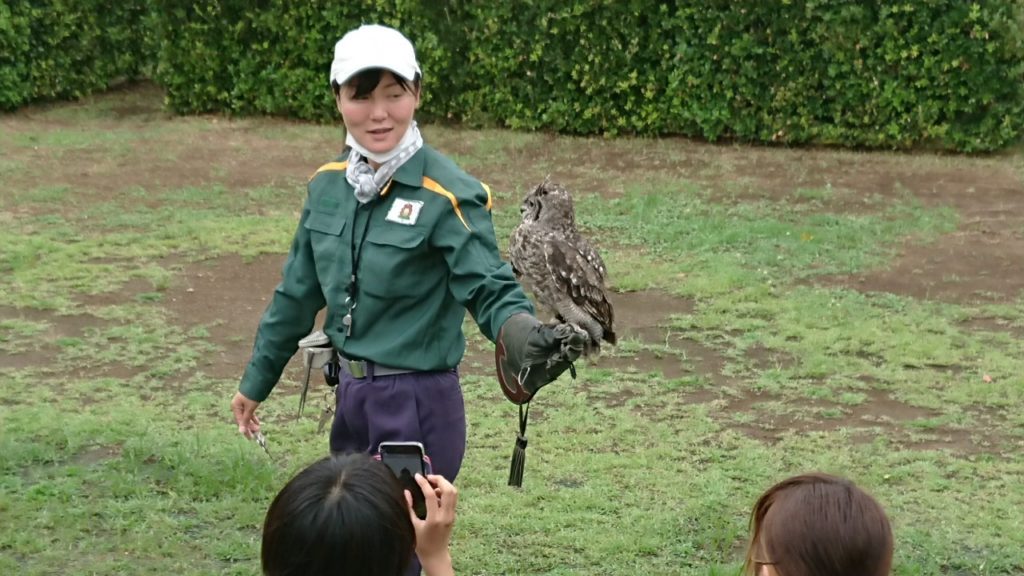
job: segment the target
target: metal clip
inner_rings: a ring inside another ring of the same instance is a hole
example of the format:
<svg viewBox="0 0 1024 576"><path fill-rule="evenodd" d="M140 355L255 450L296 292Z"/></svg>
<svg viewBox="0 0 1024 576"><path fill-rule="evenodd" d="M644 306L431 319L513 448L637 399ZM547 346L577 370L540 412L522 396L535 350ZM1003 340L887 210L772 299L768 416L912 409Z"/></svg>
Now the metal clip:
<svg viewBox="0 0 1024 576"><path fill-rule="evenodd" d="M254 438L257 443L264 451L269 457L270 453L267 447L266 439L262 432L257 432Z"/></svg>

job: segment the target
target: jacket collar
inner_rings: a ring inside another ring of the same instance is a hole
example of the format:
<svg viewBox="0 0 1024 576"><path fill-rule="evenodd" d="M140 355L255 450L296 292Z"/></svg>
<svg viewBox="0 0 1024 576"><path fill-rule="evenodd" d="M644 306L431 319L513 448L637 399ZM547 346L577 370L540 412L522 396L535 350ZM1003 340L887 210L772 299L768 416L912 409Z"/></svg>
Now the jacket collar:
<svg viewBox="0 0 1024 576"><path fill-rule="evenodd" d="M422 186L427 145L425 143L413 156L397 169L392 178L394 180L404 185L417 188Z"/></svg>
<svg viewBox="0 0 1024 576"><path fill-rule="evenodd" d="M391 180L396 181L407 186L418 188L423 185L423 179L425 164L427 144L424 144L414 155L401 166L396 171ZM346 148L343 154L337 158L336 162L347 162L350 149ZM389 182L381 192L380 197L386 197L391 190L393 182ZM342 181L348 193L351 193L352 187L344 177L344 170L342 170Z"/></svg>

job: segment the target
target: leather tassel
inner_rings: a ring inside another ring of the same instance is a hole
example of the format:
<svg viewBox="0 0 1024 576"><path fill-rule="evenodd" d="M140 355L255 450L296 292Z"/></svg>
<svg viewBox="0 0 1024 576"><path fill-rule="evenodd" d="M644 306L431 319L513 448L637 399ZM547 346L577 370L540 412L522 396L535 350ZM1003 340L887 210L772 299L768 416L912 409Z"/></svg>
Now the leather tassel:
<svg viewBox="0 0 1024 576"><path fill-rule="evenodd" d="M512 456L508 485L515 487L521 487L524 472L527 442L527 438L518 434Z"/></svg>
<svg viewBox="0 0 1024 576"><path fill-rule="evenodd" d="M519 405L519 430L512 456L508 484L510 486L517 487L521 487L525 465L526 450L527 444L526 430L527 426L529 409L529 400L523 405Z"/></svg>

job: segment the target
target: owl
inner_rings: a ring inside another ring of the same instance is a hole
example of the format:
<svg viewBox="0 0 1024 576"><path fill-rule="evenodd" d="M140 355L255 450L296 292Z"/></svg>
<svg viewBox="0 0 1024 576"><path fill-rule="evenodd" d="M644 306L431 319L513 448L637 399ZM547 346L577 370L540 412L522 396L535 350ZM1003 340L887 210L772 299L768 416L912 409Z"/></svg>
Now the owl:
<svg viewBox="0 0 1024 576"><path fill-rule="evenodd" d="M612 344L617 343L613 328L614 311L605 290L606 268L600 256L585 237L581 236L576 228L573 204L569 190L546 179L527 196L521 206L522 219L513 232L509 247L509 260L518 279L530 287L538 302L553 311L561 322L567 322L585 330L591 339L584 353L589 354L598 351L602 340Z"/></svg>

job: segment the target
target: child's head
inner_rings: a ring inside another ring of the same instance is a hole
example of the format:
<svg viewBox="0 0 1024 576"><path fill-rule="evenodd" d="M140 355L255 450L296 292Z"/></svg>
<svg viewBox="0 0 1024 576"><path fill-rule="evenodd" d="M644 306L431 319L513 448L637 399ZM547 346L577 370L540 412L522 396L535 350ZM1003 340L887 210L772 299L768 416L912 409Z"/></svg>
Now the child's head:
<svg viewBox="0 0 1024 576"><path fill-rule="evenodd" d="M890 524L882 507L869 495L846 479L820 473L811 473L786 479L767 490L755 504L751 517L751 542L746 561L747 573L753 576L887 576L890 572L893 550L893 538Z"/></svg>
<svg viewBox="0 0 1024 576"><path fill-rule="evenodd" d="M301 471L286 484L274 499L265 518L261 551L263 572L267 576L332 576L340 573L379 576L401 575L411 560L415 546L415 535L405 498L396 478L386 466L363 453L323 458Z"/></svg>

